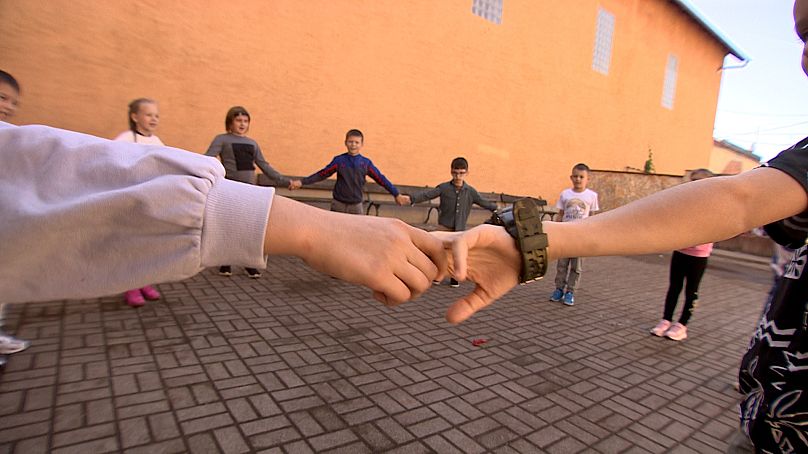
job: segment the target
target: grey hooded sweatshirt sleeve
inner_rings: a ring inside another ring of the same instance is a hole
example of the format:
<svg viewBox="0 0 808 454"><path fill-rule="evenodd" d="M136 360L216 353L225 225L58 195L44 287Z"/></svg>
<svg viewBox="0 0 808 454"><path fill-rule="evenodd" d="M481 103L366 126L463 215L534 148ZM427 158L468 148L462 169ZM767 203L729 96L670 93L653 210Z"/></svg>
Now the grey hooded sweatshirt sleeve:
<svg viewBox="0 0 808 454"><path fill-rule="evenodd" d="M0 299L0 303L27 302L103 296L156 282L176 281L192 276L206 267L230 263L264 269L263 242L275 190L223 179L225 171L218 160L175 148L116 142L88 135L42 126L14 126L0 121Z"/></svg>

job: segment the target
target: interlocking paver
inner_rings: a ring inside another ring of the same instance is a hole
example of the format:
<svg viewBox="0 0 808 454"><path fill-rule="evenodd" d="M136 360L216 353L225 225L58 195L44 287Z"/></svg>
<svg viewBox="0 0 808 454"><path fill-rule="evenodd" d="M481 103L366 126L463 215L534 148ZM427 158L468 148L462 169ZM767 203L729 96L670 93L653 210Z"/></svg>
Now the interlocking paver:
<svg viewBox="0 0 808 454"><path fill-rule="evenodd" d="M646 334L660 316L667 282L668 258L656 256L588 259L585 278L573 308L549 302L550 279L520 287L461 326L449 326L442 318L448 304L472 285L435 287L416 302L390 309L376 304L367 290L320 275L293 258L273 257L264 278L254 281L239 275L224 279L210 269L186 281L160 285L164 298L135 311L117 297L8 306L9 330L34 342L30 349L12 356L0 380L0 452L226 452L462 452L466 453L603 452L722 452L736 427L737 393L732 389L738 361L745 348L769 285L768 271L725 265L708 269L701 287L702 301L691 322L688 341L676 343ZM476 337L489 340L482 348L470 344Z"/></svg>

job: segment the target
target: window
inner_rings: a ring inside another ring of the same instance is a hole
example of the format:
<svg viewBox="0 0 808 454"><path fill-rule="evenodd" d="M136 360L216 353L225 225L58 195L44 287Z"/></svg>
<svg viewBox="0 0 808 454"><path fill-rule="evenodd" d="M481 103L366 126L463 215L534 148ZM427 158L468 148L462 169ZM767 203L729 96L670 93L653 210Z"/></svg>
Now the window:
<svg viewBox="0 0 808 454"><path fill-rule="evenodd" d="M615 16L611 13L602 8L598 8L598 13L596 29L594 50L592 66L593 70L606 75L609 71L615 22Z"/></svg>
<svg viewBox="0 0 808 454"><path fill-rule="evenodd" d="M678 58L673 54L669 54L665 71L665 76L663 85L662 98L661 103L663 107L672 110L674 103L678 70Z"/></svg>
<svg viewBox="0 0 808 454"><path fill-rule="evenodd" d="M503 5L503 0L472 0L472 13L496 24L501 24Z"/></svg>

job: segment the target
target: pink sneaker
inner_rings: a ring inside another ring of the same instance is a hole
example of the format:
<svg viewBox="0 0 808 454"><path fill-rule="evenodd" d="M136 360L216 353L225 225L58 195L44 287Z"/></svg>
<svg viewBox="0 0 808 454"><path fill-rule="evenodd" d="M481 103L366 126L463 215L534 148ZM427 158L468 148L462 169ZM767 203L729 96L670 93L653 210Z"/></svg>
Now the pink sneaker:
<svg viewBox="0 0 808 454"><path fill-rule="evenodd" d="M670 328L671 322L663 319L653 328L650 331L651 334L659 337L663 336L666 331Z"/></svg>
<svg viewBox="0 0 808 454"><path fill-rule="evenodd" d="M140 289L129 290L129 291L125 292L125 302L131 307L140 307L144 305L145 301L141 293Z"/></svg>
<svg viewBox="0 0 808 454"><path fill-rule="evenodd" d="M140 289L141 294L148 300L158 300L162 295L154 287L150 286L146 286Z"/></svg>
<svg viewBox="0 0 808 454"><path fill-rule="evenodd" d="M665 333L665 337L675 341L679 341L683 340L687 338L687 327L677 322L670 327Z"/></svg>

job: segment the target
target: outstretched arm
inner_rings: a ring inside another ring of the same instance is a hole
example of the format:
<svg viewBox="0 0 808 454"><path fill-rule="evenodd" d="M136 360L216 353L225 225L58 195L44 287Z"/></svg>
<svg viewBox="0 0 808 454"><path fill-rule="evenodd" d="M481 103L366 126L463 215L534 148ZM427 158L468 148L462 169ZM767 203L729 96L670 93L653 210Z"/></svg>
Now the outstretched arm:
<svg viewBox="0 0 808 454"><path fill-rule="evenodd" d="M312 184L326 179L332 175L336 172L338 168L337 157L335 157L330 163L320 170L300 180L300 186L305 185Z"/></svg>
<svg viewBox="0 0 808 454"><path fill-rule="evenodd" d="M685 184L657 193L614 210L579 221L563 223L545 221L543 225L549 241L549 260L566 257L617 255L634 255L673 250L697 244L726 239L759 226L804 212L808 203L808 195L799 182L784 172L770 168L759 168L736 176L711 178ZM513 239L500 227L485 225L460 233L437 233L447 248L451 249L453 274L459 280L470 279L476 283L475 291L452 304L447 314L447 320L452 323L460 323L508 292L517 282L520 269L520 258Z"/></svg>
<svg viewBox="0 0 808 454"><path fill-rule="evenodd" d="M222 141L219 134L213 140L209 146L207 151L205 153L206 156L214 157L218 157L221 153L222 147Z"/></svg>
<svg viewBox="0 0 808 454"><path fill-rule="evenodd" d="M396 201L400 204L403 199L400 196L399 190L392 184L370 160L366 163L368 164L367 175L371 177L375 182L384 188L392 195L396 198ZM410 201L408 196L403 196L406 197L406 200L408 204Z"/></svg>
<svg viewBox="0 0 808 454"><path fill-rule="evenodd" d="M759 168L734 176L710 178L680 185L654 194L621 207L578 222L549 224L544 227L550 239L550 253L553 258L566 257L616 255L634 255L673 250L694 245L727 239L756 227L797 214L805 210L808 203L808 196L799 182L782 171L771 168Z"/></svg>
<svg viewBox="0 0 808 454"><path fill-rule="evenodd" d="M266 254L293 255L300 257L311 267L335 277L369 287L378 301L391 306L415 298L428 289L432 280L442 278L447 272L447 260L441 241L421 230L412 227L396 219L350 215L322 210L276 195L273 201L265 237L264 250Z"/></svg>
<svg viewBox="0 0 808 454"><path fill-rule="evenodd" d="M480 196L479 192L472 188L472 198L474 203L482 207L491 211L495 211L498 207L496 202L491 201L484 198Z"/></svg>
<svg viewBox="0 0 808 454"><path fill-rule="evenodd" d="M416 204L427 200L431 200L441 195L441 188L439 184L438 186L410 195L411 203Z"/></svg>
<svg viewBox="0 0 808 454"><path fill-rule="evenodd" d="M281 186L288 187L291 185L291 180L283 175L271 166L266 160L259 146L257 147L255 157L256 164L267 177L276 182Z"/></svg>

